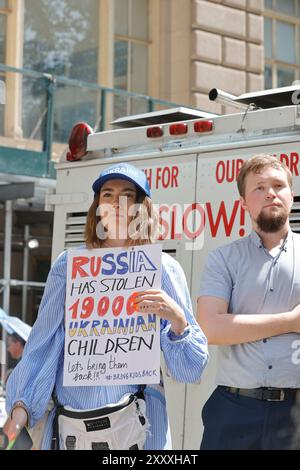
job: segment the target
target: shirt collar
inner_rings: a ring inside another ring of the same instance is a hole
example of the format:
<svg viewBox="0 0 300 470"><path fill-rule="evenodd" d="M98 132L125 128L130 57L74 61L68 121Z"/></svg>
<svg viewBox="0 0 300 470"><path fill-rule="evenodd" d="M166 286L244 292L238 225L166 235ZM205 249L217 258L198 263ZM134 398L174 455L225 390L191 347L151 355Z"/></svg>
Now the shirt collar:
<svg viewBox="0 0 300 470"><path fill-rule="evenodd" d="M251 240L258 248L262 248L263 246L263 245L262 241L260 237L255 230L252 230L252 231L249 236Z"/></svg>
<svg viewBox="0 0 300 470"><path fill-rule="evenodd" d="M256 231L254 230L253 229L249 236L252 242L259 248L263 248L264 246L262 241L260 237ZM287 249L291 242L292 238L292 232L291 228L289 228L283 248L284 251L287 251Z"/></svg>

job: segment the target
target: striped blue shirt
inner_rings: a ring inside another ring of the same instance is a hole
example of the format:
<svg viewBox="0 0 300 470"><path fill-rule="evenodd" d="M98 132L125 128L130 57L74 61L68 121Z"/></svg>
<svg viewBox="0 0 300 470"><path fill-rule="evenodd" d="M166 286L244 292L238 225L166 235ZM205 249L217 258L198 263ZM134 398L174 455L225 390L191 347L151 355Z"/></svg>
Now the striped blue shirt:
<svg viewBox="0 0 300 470"><path fill-rule="evenodd" d="M137 385L93 386L67 387L63 386L64 340L65 335L64 318L66 287L67 252L63 252L58 258L50 271L41 303L38 316L24 350L22 359L9 377L6 390L6 407L9 414L15 402L21 400L28 408L30 415L30 426L34 426L43 416L46 411L54 386L59 404L77 409L90 409L104 406L119 401L124 394L137 391ZM164 252L162 258L162 288L183 310L190 327L182 336L175 336L170 330L170 325L167 320L161 319L161 346L168 370L175 380L186 383L198 382L208 359L207 344L206 338L194 319L190 296L184 273L179 263ZM171 449L170 432L164 396L151 386L147 386L145 391L146 401L146 411L150 424L150 432L146 440L145 450ZM51 447L52 428L54 410L52 410L46 424L42 445L43 450Z"/></svg>

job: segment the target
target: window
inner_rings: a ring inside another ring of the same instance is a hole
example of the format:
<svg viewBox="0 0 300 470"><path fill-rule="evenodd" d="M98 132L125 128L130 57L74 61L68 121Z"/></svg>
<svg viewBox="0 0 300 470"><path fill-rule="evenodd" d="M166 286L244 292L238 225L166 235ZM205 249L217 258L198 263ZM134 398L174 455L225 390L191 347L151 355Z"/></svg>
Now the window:
<svg viewBox="0 0 300 470"><path fill-rule="evenodd" d="M24 37L24 68L30 69L89 82L98 83L99 30L99 0L54 0L50 2L46 0L25 0ZM75 88L67 85L57 84L55 92L54 111L54 141L65 142L73 125L77 120L85 120L95 127L99 111L97 91L88 91L87 89ZM45 81L41 79L34 79L30 77L23 80L23 133L25 138L42 139L43 123L46 112L46 94Z"/></svg>
<svg viewBox="0 0 300 470"><path fill-rule="evenodd" d="M83 2L79 0L38 0L25 0L24 50L24 67L31 69L82 80L96 82L97 78L98 34L99 25L98 18L98 0L87 0Z"/></svg>
<svg viewBox="0 0 300 470"><path fill-rule="evenodd" d="M296 5L294 0L277 0L276 3L275 8L279 11L286 14L290 15L294 15L295 13L295 7Z"/></svg>
<svg viewBox="0 0 300 470"><path fill-rule="evenodd" d="M0 63L5 63L5 55L6 37L6 17L5 15L0 13Z"/></svg>
<svg viewBox="0 0 300 470"><path fill-rule="evenodd" d="M300 46L299 42L300 36L300 0L265 0L264 40L265 50L265 88L273 88L292 85L293 81L300 79Z"/></svg>
<svg viewBox="0 0 300 470"><path fill-rule="evenodd" d="M142 94L147 94L148 90L148 65L149 35L149 0L115 0L114 7L115 40L114 45L114 87ZM143 100L129 99L115 95L114 104L114 115L117 117L129 114L136 114L147 110L147 103Z"/></svg>

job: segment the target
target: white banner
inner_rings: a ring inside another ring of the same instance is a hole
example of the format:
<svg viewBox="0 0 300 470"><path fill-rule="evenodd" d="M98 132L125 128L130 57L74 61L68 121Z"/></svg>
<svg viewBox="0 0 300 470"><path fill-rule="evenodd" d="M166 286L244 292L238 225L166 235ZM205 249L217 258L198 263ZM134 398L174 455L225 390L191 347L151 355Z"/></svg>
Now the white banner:
<svg viewBox="0 0 300 470"><path fill-rule="evenodd" d="M69 249L68 255L65 326L64 386L82 386L159 383L160 373L160 322L156 315L147 312L143 314L136 312L133 301L136 292L161 288L161 245L139 245L128 249L121 248L101 249Z"/></svg>

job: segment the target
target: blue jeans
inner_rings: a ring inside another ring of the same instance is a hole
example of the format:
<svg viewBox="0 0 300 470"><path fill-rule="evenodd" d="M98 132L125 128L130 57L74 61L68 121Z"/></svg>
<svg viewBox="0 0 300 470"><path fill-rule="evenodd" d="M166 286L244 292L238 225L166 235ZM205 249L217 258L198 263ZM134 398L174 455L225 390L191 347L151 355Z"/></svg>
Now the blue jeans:
<svg viewBox="0 0 300 470"><path fill-rule="evenodd" d="M202 418L204 426L204 433L200 449L203 450L238 450L282 450L291 449L296 430L296 426L292 415L295 402L295 400L275 401L267 401L236 395L217 387L203 407L202 414Z"/></svg>

